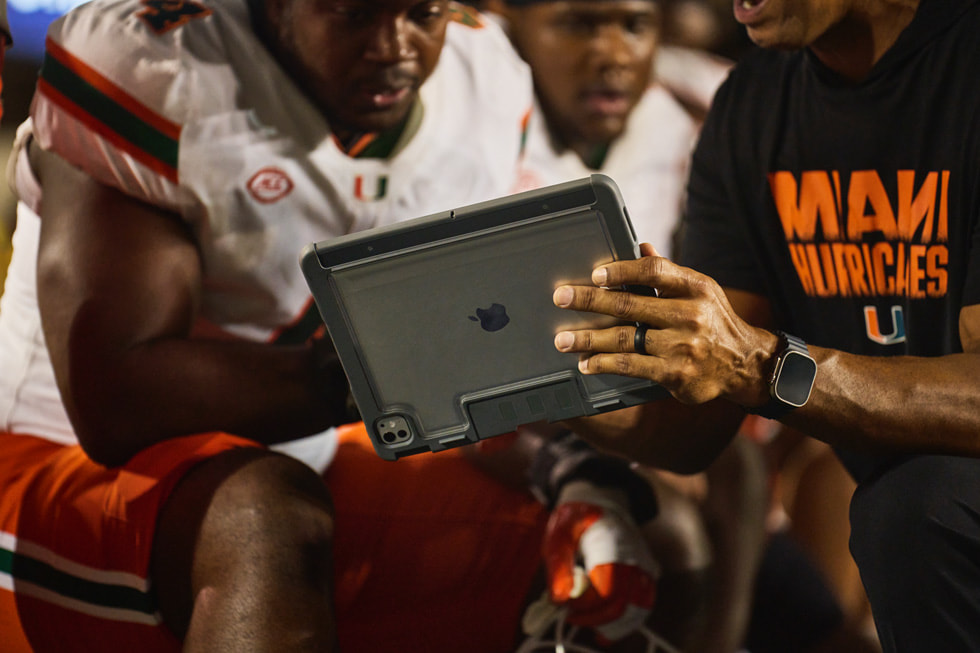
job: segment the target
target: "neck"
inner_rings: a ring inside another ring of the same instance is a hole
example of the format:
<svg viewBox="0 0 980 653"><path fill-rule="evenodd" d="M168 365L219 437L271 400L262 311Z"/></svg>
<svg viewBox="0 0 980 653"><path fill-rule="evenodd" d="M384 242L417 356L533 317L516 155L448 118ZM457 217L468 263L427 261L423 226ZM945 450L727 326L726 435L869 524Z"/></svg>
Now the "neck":
<svg viewBox="0 0 980 653"><path fill-rule="evenodd" d="M557 152L561 152L570 150L588 167L593 170L601 169L612 142L597 142L580 137L576 138L564 138L557 128L551 125L549 129L551 141Z"/></svg>
<svg viewBox="0 0 980 653"><path fill-rule="evenodd" d="M575 153L582 163L592 170L599 170L602 166L609 148L610 144L595 143L580 141L563 141L557 138L555 142L558 146L557 151L570 151Z"/></svg>
<svg viewBox="0 0 980 653"><path fill-rule="evenodd" d="M421 123L424 112L421 101L417 100L402 121L396 125L378 132L366 132L342 128L334 129L333 136L337 146L349 156L359 158L390 158L399 152L411 139L417 131Z"/></svg>
<svg viewBox="0 0 980 653"><path fill-rule="evenodd" d="M914 16L919 0L868 0L858 3L856 8L810 46L813 53L822 63L849 81L858 82L866 78L874 66L893 45Z"/></svg>

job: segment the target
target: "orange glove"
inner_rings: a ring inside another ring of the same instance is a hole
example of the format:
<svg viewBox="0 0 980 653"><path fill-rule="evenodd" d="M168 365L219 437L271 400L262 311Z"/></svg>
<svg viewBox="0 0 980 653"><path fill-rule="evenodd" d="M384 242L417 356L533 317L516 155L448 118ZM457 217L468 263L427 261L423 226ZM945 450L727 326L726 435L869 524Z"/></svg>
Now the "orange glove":
<svg viewBox="0 0 980 653"><path fill-rule="evenodd" d="M610 642L623 638L643 625L653 608L656 592L657 568L645 539L616 491L597 487L585 481L573 481L564 487L546 526L543 549L548 578L550 598L556 605L568 607L567 621L571 624L592 627L600 637Z"/></svg>

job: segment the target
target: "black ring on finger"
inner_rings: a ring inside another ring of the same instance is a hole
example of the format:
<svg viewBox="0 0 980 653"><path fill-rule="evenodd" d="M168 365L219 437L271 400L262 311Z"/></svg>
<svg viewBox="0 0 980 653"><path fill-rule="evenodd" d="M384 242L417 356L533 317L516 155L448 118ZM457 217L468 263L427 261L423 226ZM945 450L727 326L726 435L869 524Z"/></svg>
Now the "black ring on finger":
<svg viewBox="0 0 980 653"><path fill-rule="evenodd" d="M646 349L646 334L649 328L646 324L641 324L636 327L636 330L634 336L634 349L636 353L643 355L647 355L648 353Z"/></svg>

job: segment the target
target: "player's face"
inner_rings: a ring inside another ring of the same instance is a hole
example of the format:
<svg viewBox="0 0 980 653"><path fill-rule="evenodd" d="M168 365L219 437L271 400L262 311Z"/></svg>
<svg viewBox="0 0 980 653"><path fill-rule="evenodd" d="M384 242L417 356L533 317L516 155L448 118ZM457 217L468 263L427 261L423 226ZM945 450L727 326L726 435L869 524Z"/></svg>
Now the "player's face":
<svg viewBox="0 0 980 653"><path fill-rule="evenodd" d="M537 93L551 126L567 146L592 146L608 143L622 133L629 115L645 91L650 81L652 62L658 38L660 17L657 5L649 0L570 0L539 3L512 9L508 14L511 35L517 48L532 67Z"/></svg>
<svg viewBox="0 0 980 653"><path fill-rule="evenodd" d="M444 42L449 13L447 0L266 0L267 40L279 59L306 93L319 105L335 131L378 131L394 126L404 119L417 96L420 87L436 66Z"/></svg>
<svg viewBox="0 0 980 653"><path fill-rule="evenodd" d="M842 21L851 10L848 0L733 0L733 7L736 20L746 26L747 33L754 42L763 47L785 49L796 49L812 45Z"/></svg>

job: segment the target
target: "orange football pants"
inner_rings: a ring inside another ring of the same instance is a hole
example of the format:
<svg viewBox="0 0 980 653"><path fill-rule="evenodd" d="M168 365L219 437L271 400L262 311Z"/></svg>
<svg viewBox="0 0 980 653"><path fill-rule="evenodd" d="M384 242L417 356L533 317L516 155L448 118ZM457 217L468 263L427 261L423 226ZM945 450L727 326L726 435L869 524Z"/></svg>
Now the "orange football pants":
<svg viewBox="0 0 980 653"><path fill-rule="evenodd" d="M334 548L335 600L341 650L410 653L502 653L513 649L522 610L541 564L540 549L546 513L528 494L504 487L470 465L459 450L419 455L389 463L376 455L361 423L342 428L338 454L324 478L334 498L337 526ZM88 460L79 447L66 447L35 437L0 433L0 650L7 653L138 650L149 653L177 653L181 646L160 621L147 575L156 518L171 489L192 466L230 448L258 445L226 434L208 434L172 440L145 450L120 469L107 469Z"/></svg>
<svg viewBox="0 0 980 653"><path fill-rule="evenodd" d="M141 452L121 468L108 469L89 460L78 446L67 447L35 437L0 432L0 648L4 653L108 651L178 652L179 644L161 622L147 577L156 518L171 489L192 466L230 448L256 446L255 442L216 432L166 441Z"/></svg>

